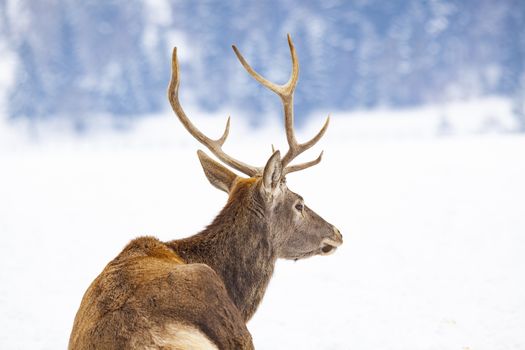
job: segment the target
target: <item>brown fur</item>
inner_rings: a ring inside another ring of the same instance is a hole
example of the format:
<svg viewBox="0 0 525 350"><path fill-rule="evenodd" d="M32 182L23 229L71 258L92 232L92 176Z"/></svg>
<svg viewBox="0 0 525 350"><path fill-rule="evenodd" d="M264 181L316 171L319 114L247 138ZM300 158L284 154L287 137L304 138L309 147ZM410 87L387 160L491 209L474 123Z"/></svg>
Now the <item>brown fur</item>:
<svg viewBox="0 0 525 350"><path fill-rule="evenodd" d="M257 185L255 180L245 179L239 181L226 206L208 228L195 236L165 244L152 237L142 237L134 240L110 263L88 288L76 317L69 345L69 349L114 349L155 347L150 330L174 321L195 325L221 349L252 349L253 345L245 323L252 316L261 300L272 273L276 258L271 250L266 230L260 222L260 214L256 214L250 209L258 199L252 197L254 191L249 190Z"/></svg>
<svg viewBox="0 0 525 350"><path fill-rule="evenodd" d="M245 322L249 320L255 312L263 296L274 269L274 265L277 257L270 242L269 230L265 222L261 220L264 216L264 208L259 204L262 200L261 196L254 198L254 194L259 193L251 189L256 186L256 181L249 179L244 179L238 182L225 207L209 227L202 232L192 237L182 240L169 242L168 245L189 263L204 263L215 270L224 283L231 299L241 314Z"/></svg>
<svg viewBox="0 0 525 350"><path fill-rule="evenodd" d="M169 323L178 322L197 326L206 335L221 349L253 349L251 337L239 312L231 302L223 283L214 271L209 266L202 264L186 264L165 244L152 237L142 237L134 240L109 264L90 286L85 294L75 320L69 344L69 349L139 349L144 348L159 349L151 331L153 329L162 329Z"/></svg>

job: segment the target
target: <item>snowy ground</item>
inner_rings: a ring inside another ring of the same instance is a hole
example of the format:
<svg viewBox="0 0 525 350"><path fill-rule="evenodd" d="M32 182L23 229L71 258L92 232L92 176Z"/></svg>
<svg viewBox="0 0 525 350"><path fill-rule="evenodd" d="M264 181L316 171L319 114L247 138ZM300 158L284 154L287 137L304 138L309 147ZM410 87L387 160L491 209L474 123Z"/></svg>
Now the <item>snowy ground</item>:
<svg viewBox="0 0 525 350"><path fill-rule="evenodd" d="M439 137L416 130L406 137L359 137L352 128L360 123L336 118L318 149L326 150L322 164L305 172L288 176L289 187L305 196L308 205L341 229L346 243L333 255L296 262L280 262L263 302L249 326L257 349L377 349L422 350L441 349L474 350L525 349L525 136L513 134L485 136ZM198 146L172 117L165 117L148 120L122 135L103 130L79 139L62 135L59 129L33 131L37 141L26 142L23 132L0 126L0 349L65 349L74 316L88 284L131 238L149 233L166 240L193 234L209 223L225 202L225 195L208 184L194 155ZM226 148L240 158L262 163L270 153L270 143L283 144L284 135L271 127L251 134L234 119L231 139ZM200 127L218 136L222 121L199 121ZM301 132L301 137L312 132L321 121Z"/></svg>

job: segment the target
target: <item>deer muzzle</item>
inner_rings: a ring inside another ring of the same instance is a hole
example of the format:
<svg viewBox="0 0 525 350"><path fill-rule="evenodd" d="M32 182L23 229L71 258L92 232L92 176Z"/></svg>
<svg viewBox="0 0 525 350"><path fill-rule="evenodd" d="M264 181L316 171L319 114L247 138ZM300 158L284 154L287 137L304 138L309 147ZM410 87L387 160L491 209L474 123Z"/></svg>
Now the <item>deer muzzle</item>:
<svg viewBox="0 0 525 350"><path fill-rule="evenodd" d="M333 253L336 249L338 247L343 243L343 239L342 235L339 230L335 227L333 227L334 233L332 237L326 238L321 242L321 255L328 255Z"/></svg>

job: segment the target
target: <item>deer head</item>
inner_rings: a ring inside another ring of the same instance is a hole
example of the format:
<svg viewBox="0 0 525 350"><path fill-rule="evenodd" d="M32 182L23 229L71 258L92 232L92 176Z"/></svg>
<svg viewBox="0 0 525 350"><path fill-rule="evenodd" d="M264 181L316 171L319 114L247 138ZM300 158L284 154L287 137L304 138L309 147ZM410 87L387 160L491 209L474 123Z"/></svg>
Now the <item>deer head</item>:
<svg viewBox="0 0 525 350"><path fill-rule="evenodd" d="M315 255L326 255L332 253L342 242L342 236L337 228L327 222L307 206L301 196L288 189L286 182L286 175L316 165L321 161L323 152L314 160L305 163L289 165L296 157L316 144L324 134L329 124L329 116L319 132L311 140L300 144L296 139L294 130L293 95L298 80L299 66L296 52L289 34L288 43L290 48L292 63L292 72L289 81L283 85L278 85L269 81L256 72L246 61L234 45L233 50L243 66L254 79L279 96L283 104L286 135L289 148L282 158L280 151L274 151L264 167L251 166L230 156L223 151L222 147L229 134L230 118L228 118L223 135L217 139L212 139L203 134L190 120L185 113L178 99L179 77L179 68L176 47L173 51L172 62L172 74L168 92L169 100L174 111L188 132L211 151L220 161L232 168L250 177L248 178L240 177L223 165L199 150L198 155L206 176L212 185L229 194L229 202L240 201L251 208L248 209L255 214L267 229L273 250L278 258L299 259Z"/></svg>

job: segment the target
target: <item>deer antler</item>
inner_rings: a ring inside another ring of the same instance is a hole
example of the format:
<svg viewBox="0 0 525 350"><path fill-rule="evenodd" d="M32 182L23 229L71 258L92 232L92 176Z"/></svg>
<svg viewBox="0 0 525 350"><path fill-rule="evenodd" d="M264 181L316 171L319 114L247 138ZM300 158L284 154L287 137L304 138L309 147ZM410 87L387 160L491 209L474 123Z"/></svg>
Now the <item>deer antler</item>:
<svg viewBox="0 0 525 350"><path fill-rule="evenodd" d="M276 84L264 78L250 66L241 54L235 45L231 45L240 62L249 74L256 80L264 86L275 93L280 97L283 104L285 121L285 128L289 150L282 159L283 174L301 170L317 164L322 160L323 151L315 160L291 166L287 165L299 155L310 148L318 142L324 134L328 126L330 117L328 116L325 123L319 132L311 139L304 143L298 143L295 135L294 126L293 94L297 84L299 73L299 64L295 49L290 34L287 35L288 43L290 48L292 63L292 71L289 81L283 85Z"/></svg>
<svg viewBox="0 0 525 350"><path fill-rule="evenodd" d="M328 116L321 130L311 139L304 143L299 143L295 137L294 124L293 96L298 79L299 69L299 65L296 52L290 35L287 36L291 54L292 62L292 72L289 81L283 85L276 84L264 78L251 67L240 53L234 44L232 47L236 55L243 66L251 76L264 86L275 93L280 97L283 104L285 121L285 128L289 149L282 159L283 175L308 168L319 163L322 158L323 152L314 160L307 162L289 166L292 160L313 146L322 138L329 124L330 117ZM179 77L179 68L176 48L174 48L172 59L172 75L168 90L168 96L171 106L181 122L191 135L204 145L216 156L226 164L250 176L256 176L261 174L263 168L248 165L230 156L223 151L222 147L229 133L230 121L229 116L222 136L215 140L211 139L202 133L189 119L186 115L181 105L178 97Z"/></svg>
<svg viewBox="0 0 525 350"><path fill-rule="evenodd" d="M177 50L175 46L173 50L172 61L172 74L170 83L168 89L168 98L173 109L177 116L189 133L212 152L216 156L225 163L247 175L254 176L261 173L261 168L251 166L239 161L228 155L221 149L229 133L230 121L230 116L228 118L224 132L220 138L215 140L211 139L205 135L198 129L193 124L186 115L179 101L178 95L179 79L179 67L177 57Z"/></svg>

